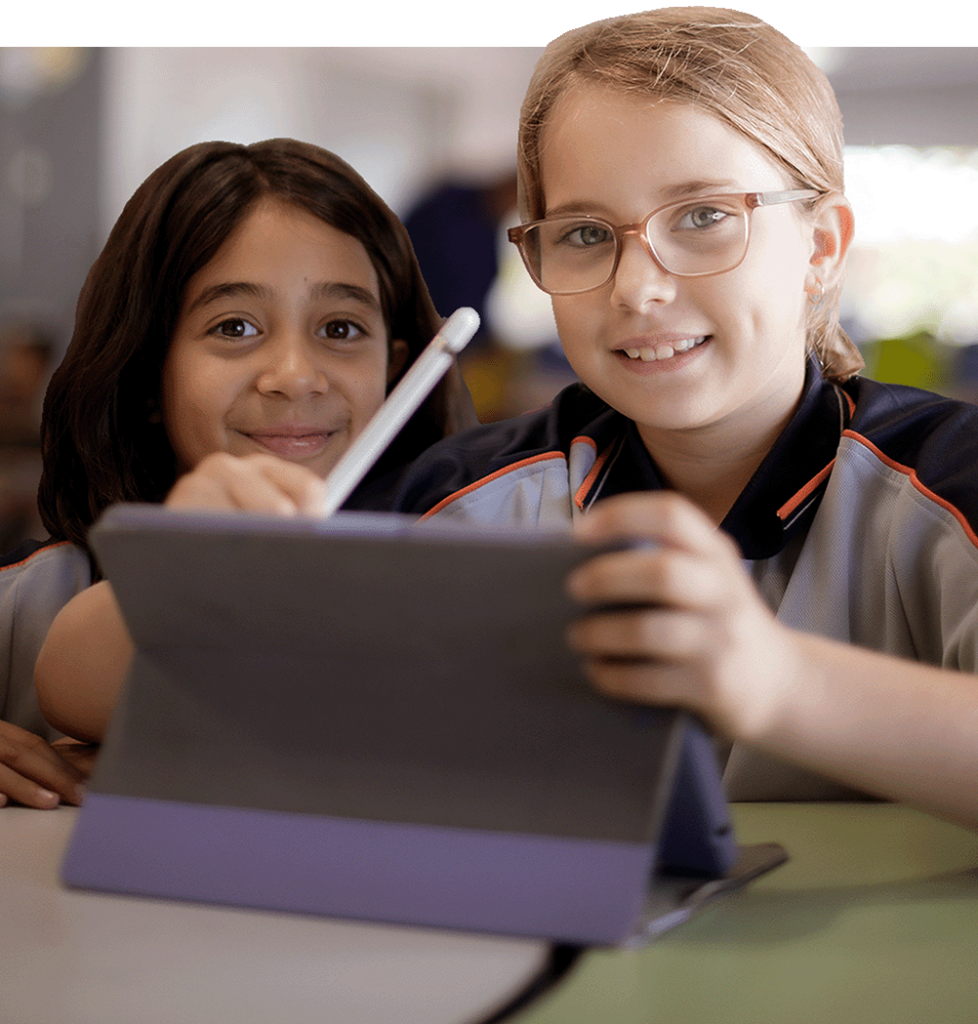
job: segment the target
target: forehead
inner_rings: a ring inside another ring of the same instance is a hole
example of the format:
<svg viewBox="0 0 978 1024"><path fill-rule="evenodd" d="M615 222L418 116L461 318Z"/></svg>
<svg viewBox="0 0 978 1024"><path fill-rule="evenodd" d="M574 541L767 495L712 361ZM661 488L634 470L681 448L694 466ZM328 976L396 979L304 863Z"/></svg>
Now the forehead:
<svg viewBox="0 0 978 1024"><path fill-rule="evenodd" d="M281 285L305 283L312 285L328 282L353 284L378 294L378 281L376 271L364 246L359 240L327 223L298 206L275 199L263 199L250 209L224 241L214 256L189 282L188 292L210 284L219 279L275 283Z"/></svg>
<svg viewBox="0 0 978 1024"><path fill-rule="evenodd" d="M540 171L546 211L564 203L599 200L621 191L640 191L647 202L657 203L683 197L678 191L752 191L787 187L786 175L761 146L702 106L628 93L593 84L578 84L567 90L555 104L543 133Z"/></svg>

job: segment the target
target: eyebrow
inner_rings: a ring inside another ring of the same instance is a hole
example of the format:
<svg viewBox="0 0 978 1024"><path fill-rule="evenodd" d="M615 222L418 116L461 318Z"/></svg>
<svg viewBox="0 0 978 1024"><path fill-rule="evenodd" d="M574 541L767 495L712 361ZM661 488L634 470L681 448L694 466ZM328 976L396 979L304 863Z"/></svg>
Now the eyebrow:
<svg viewBox="0 0 978 1024"><path fill-rule="evenodd" d="M272 290L263 285L244 281L223 282L204 289L188 308L188 313L225 298L244 297L267 300L272 297ZM313 286L310 290L310 298L337 300L348 299L360 303L372 311L381 312L380 300L369 290L351 283L328 281Z"/></svg>
<svg viewBox="0 0 978 1024"><path fill-rule="evenodd" d="M718 180L697 179L678 183L657 189L661 199L652 209L680 200L689 196L746 192L737 182L728 179ZM586 201L570 201L551 210L547 209L546 218L559 216L591 213L596 210L607 210L601 203L590 203Z"/></svg>
<svg viewBox="0 0 978 1024"><path fill-rule="evenodd" d="M679 199L692 195L715 194L746 191L735 181L728 179L721 180L713 179L701 179L681 183L662 189L663 198L672 199Z"/></svg>

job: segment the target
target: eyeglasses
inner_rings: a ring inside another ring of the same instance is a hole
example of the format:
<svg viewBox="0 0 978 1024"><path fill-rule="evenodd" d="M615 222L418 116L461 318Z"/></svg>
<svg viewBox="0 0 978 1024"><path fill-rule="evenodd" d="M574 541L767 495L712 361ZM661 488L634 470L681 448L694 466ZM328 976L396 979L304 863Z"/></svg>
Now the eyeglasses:
<svg viewBox="0 0 978 1024"><path fill-rule="evenodd" d="M674 202L655 209L640 223L615 226L602 219L586 215L575 215L539 220L509 229L509 240L518 246L524 263L534 282L550 295L571 295L601 288L614 278L626 234L640 235L650 255L665 273L679 277L702 277L733 271L744 259L749 244L751 214L755 208L815 198L823 194L815 189L742 193L706 196Z"/></svg>

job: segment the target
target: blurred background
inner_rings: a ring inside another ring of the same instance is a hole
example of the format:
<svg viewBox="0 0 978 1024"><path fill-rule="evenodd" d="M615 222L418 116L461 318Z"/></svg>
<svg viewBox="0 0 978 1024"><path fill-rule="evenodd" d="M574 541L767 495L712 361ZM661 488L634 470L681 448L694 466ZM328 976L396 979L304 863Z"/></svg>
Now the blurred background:
<svg viewBox="0 0 978 1024"><path fill-rule="evenodd" d="M38 470L37 427L45 383L68 343L78 289L126 200L151 170L192 142L215 139L249 142L276 136L294 136L334 150L358 169L407 224L437 306L445 316L462 303L480 309L485 329L467 351L463 370L483 421L542 405L570 378L556 341L548 300L531 285L503 231L515 221L514 145L519 105L539 47L154 48L0 47L0 551L41 532L33 502ZM857 236L844 295L843 321L866 358L868 375L978 401L978 202L978 50L972 48L858 47L809 50L830 77L844 112L847 145L847 192L856 212Z"/></svg>

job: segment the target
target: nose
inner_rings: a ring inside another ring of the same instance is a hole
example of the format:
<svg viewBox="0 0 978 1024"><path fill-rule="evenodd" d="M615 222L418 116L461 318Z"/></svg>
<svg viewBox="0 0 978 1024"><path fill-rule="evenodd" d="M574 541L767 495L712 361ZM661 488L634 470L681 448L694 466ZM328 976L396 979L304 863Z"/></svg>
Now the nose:
<svg viewBox="0 0 978 1024"><path fill-rule="evenodd" d="M623 234L620 244L621 248L618 264L613 282L612 301L614 305L640 312L650 305L667 303L676 296L676 278L664 270L655 257L643 230L633 230Z"/></svg>
<svg viewBox="0 0 978 1024"><path fill-rule="evenodd" d="M261 362L256 373L255 384L258 391L264 394L282 396L295 401L309 395L325 393L329 388L329 381L321 355L321 345L316 338L305 336L302 332L289 330L279 332L262 345L258 352Z"/></svg>

